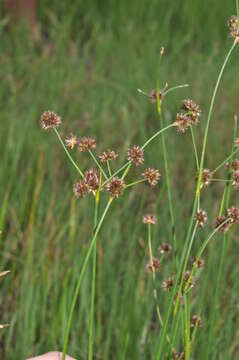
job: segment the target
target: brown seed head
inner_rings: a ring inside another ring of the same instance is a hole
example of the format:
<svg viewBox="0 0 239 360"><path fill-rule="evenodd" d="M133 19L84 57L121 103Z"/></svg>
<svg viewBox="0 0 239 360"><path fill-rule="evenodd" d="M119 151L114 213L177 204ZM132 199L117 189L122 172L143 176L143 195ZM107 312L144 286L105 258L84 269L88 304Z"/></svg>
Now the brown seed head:
<svg viewBox="0 0 239 360"><path fill-rule="evenodd" d="M141 164L143 164L144 160L144 156L142 148L138 146L134 145L132 148L128 149L127 154L127 158L130 162L131 161L137 166Z"/></svg>
<svg viewBox="0 0 239 360"><path fill-rule="evenodd" d="M47 130L54 127L58 127L61 123L61 119L57 114L52 111L45 111L41 116L40 122L43 129Z"/></svg>
<svg viewBox="0 0 239 360"><path fill-rule="evenodd" d="M162 284L162 287L164 291L168 291L168 290L172 289L172 288L174 285L174 280L171 278L167 278L169 279L164 280Z"/></svg>
<svg viewBox="0 0 239 360"><path fill-rule="evenodd" d="M149 168L147 168L142 175L148 182L151 186L156 186L161 176L161 175L157 169Z"/></svg>
<svg viewBox="0 0 239 360"><path fill-rule="evenodd" d="M84 152L92 149L95 149L96 145L96 141L95 138L91 137L83 137L79 140L78 144L78 148L80 152Z"/></svg>
<svg viewBox="0 0 239 360"><path fill-rule="evenodd" d="M231 224L228 220L228 217L224 215L220 216L218 216L215 221L215 227L216 229L219 228L219 231L223 233L226 233L229 229Z"/></svg>
<svg viewBox="0 0 239 360"><path fill-rule="evenodd" d="M239 138L236 138L235 141L235 147L237 147L238 149L239 145Z"/></svg>
<svg viewBox="0 0 239 360"><path fill-rule="evenodd" d="M238 208L234 206L231 206L233 207L227 209L226 214L227 217L230 218L231 218L231 223L239 223L239 208Z"/></svg>
<svg viewBox="0 0 239 360"><path fill-rule="evenodd" d="M143 215L142 220L143 223L146 224L154 224L152 225L156 224L157 220L155 216L151 214L145 214L147 215Z"/></svg>
<svg viewBox="0 0 239 360"><path fill-rule="evenodd" d="M77 199L78 198L82 198L87 194L88 194L90 190L89 187L84 180L81 180L77 182L73 187L73 191Z"/></svg>
<svg viewBox="0 0 239 360"><path fill-rule="evenodd" d="M165 242L161 244L158 248L159 253L162 254L170 254L172 252L172 248L171 244L167 243L165 243Z"/></svg>
<svg viewBox="0 0 239 360"><path fill-rule="evenodd" d="M115 160L118 156L118 154L117 154L112 150L107 150L103 152L102 155L99 156L101 162L103 163L103 162Z"/></svg>
<svg viewBox="0 0 239 360"><path fill-rule="evenodd" d="M155 272L159 272L161 267L161 265L159 259L155 258L153 258L153 260L147 263L146 266L146 270L151 273Z"/></svg>
<svg viewBox="0 0 239 360"><path fill-rule="evenodd" d="M77 137L73 134L71 133L70 135L66 137L65 142L66 146L72 149L73 149L78 142L78 141Z"/></svg>
<svg viewBox="0 0 239 360"><path fill-rule="evenodd" d="M228 24L230 32L230 36L235 39L235 42L239 43L239 29L238 20L237 16L234 15L228 20Z"/></svg>
<svg viewBox="0 0 239 360"><path fill-rule="evenodd" d="M87 170L84 175L84 180L85 182L88 186L91 191L93 191L98 190L99 186L99 178L97 174L96 170L92 169L88 170Z"/></svg>
<svg viewBox="0 0 239 360"><path fill-rule="evenodd" d="M211 171L208 169L206 168L202 170L201 187L204 188L206 187L211 183L212 177ZM198 180L198 176L200 175L197 175L196 178L196 180Z"/></svg>
<svg viewBox="0 0 239 360"><path fill-rule="evenodd" d="M188 129L191 123L190 120L190 118L186 115L182 113L178 113L176 116L176 119L174 123L174 126L177 127L177 131L183 133Z"/></svg>
<svg viewBox="0 0 239 360"><path fill-rule="evenodd" d="M201 258L197 260L196 261L196 267L199 269L203 268L205 264L205 261Z"/></svg>
<svg viewBox="0 0 239 360"><path fill-rule="evenodd" d="M156 88L155 90L154 88L151 92L150 97L151 102L153 103L157 102L157 94L158 94L159 100L162 101L163 97L163 93L162 91L158 91L158 93L157 92Z"/></svg>
<svg viewBox="0 0 239 360"><path fill-rule="evenodd" d="M232 186L234 186L235 189L238 189L239 187L239 170L235 170L237 171L233 171L232 176L233 179Z"/></svg>
<svg viewBox="0 0 239 360"><path fill-rule="evenodd" d="M191 275L191 271L187 270L184 275L183 289L184 288L193 288L195 284L194 278Z"/></svg>
<svg viewBox="0 0 239 360"><path fill-rule="evenodd" d="M190 324L191 328L194 328L196 326L200 327L202 326L202 322L201 318L197 315L193 315L191 319Z"/></svg>
<svg viewBox="0 0 239 360"><path fill-rule="evenodd" d="M200 209L196 212L195 217L195 219L198 224L201 228L204 227L207 222L208 219L207 214L205 210Z"/></svg>
<svg viewBox="0 0 239 360"><path fill-rule="evenodd" d="M107 184L107 190L110 194L112 198L118 198L122 193L125 187L125 185L124 181L117 177L113 177Z"/></svg>
<svg viewBox="0 0 239 360"><path fill-rule="evenodd" d="M198 123L200 115L201 115L201 111L199 107L193 100L187 99L182 101L181 109L186 111L186 114L189 118L191 124L195 125Z"/></svg>

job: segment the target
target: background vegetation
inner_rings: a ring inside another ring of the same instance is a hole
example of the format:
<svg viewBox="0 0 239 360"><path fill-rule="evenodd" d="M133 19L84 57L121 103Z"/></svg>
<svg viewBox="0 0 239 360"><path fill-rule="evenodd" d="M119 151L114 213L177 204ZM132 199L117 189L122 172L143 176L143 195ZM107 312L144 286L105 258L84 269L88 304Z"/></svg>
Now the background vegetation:
<svg viewBox="0 0 239 360"><path fill-rule="evenodd" d="M149 91L154 88L158 71L159 49L163 44L166 48L166 54L160 70L160 81L162 88L166 81L171 85L189 83L191 87L170 95L165 105L165 122L173 121L181 99L187 97L194 99L202 107L202 118L196 134L199 147L212 90L220 65L231 42L228 38L227 20L235 11L234 1L202 0L157 0L79 1L54 1L41 0L39 4L39 22L42 26L43 40L37 43L33 42L26 25L6 29L2 18L0 29L0 151L1 155L0 186L0 270L10 269L11 273L1 281L0 299L1 309L1 322L10 322L10 327L0 333L1 358L14 360L55 349L61 349L67 317L74 288L91 233L93 204L89 198L80 201L74 200L72 186L78 176L68 163L55 137L41 130L39 124L40 113L50 108L62 116L63 122L61 129L66 136L71 129L78 135L96 135L98 142L98 152L110 147L119 152L122 160L129 145L133 143L141 144L159 126L156 110L148 100L137 93L137 87ZM153 246L155 250L162 241L171 241L162 158L159 142L155 142L145 162L161 170L162 180L159 190L151 191L144 184L135 189L127 199L121 198L113 208L99 239L98 256L96 359L140 359L141 341L144 328L150 327L143 357L148 360L153 356L158 339L158 327L152 318L153 299L152 290L145 272L146 250L146 232L141 222L142 213L154 210L159 220L154 230ZM220 292L214 341L210 359L239 359L238 278L239 267L238 260L239 242L235 227L230 235ZM213 168L230 153L233 128L233 115L238 112L238 49L228 67L217 99L208 147L206 165ZM183 244L191 201L195 171L190 135L178 136L171 129L167 139L176 217L176 229L179 241ZM219 234L208 249L205 268L192 307L202 310L203 327L198 333L193 359L203 359L207 341L212 298L218 261L221 252L222 238ZM87 356L90 294L89 282L90 269L85 278L75 316L70 344L70 354L84 360ZM223 185L214 185L204 198L204 207L215 210L208 215L211 225L217 213ZM76 152L74 157L86 167L89 160ZM160 294L162 305L167 302L167 294Z"/></svg>

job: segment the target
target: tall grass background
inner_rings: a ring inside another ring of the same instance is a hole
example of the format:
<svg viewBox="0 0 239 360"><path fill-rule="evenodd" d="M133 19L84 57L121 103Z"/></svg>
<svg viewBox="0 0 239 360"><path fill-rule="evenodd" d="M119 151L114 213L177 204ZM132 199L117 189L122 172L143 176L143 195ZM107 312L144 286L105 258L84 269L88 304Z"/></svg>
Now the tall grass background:
<svg viewBox="0 0 239 360"><path fill-rule="evenodd" d="M63 121L62 130L65 134L73 130L79 135L97 135L99 151L111 147L119 152L122 160L130 143L142 143L158 126L157 110L143 97L136 92L137 87L149 91L154 88L158 68L159 50L162 45L166 47L165 59L161 65L160 82L162 87L166 81L171 85L187 82L191 87L171 94L164 105L166 122L173 121L181 99L187 97L195 99L202 107L202 118L196 133L197 145L201 146L202 135L214 83L220 66L231 43L227 36L227 18L236 11L234 1L140 1L93 1L87 4L83 1L62 2L41 0L38 15L44 35L44 43L35 45L25 24L7 31L2 11L0 26L0 147L1 151L0 188L0 268L12 271L2 282L0 290L1 322L9 322L11 326L0 333L0 358L14 360L55 349L61 349L70 305L81 264L87 249L92 227L93 200L89 199L78 201L73 198L72 185L77 179L55 139L39 129L39 116L44 110L51 109L61 114ZM158 225L153 230L153 249L162 242L172 240L167 205L167 189L163 180L159 191L153 192L143 185L133 190L127 200L119 199L120 206L114 206L99 237L98 248L98 272L96 310L95 359L140 359L140 353L143 329L152 323L152 310L154 306L151 283L144 269L147 241L141 217L144 212L153 208L158 218ZM209 359L239 359L238 279L239 267L237 262L239 246L236 227L229 236L223 274L220 286L213 341ZM206 158L207 167L214 167L230 153L233 133L233 114L238 111L238 50L231 60L218 94L209 137ZM184 245L186 226L185 221L190 213L191 195L194 186L192 178L196 172L190 136L174 136L166 137L176 219L176 231L180 249ZM221 235L217 235L207 250L206 263L196 298L192 300L192 307L202 308L203 327L198 333L192 359L205 359L208 340L209 322L219 259L223 244ZM83 283L71 335L69 352L81 360L87 357L91 273L89 268ZM213 185L204 202L205 208L214 210L208 214L211 224L218 212L223 185ZM151 328L144 351L144 359L153 359L158 342L158 326ZM156 142L145 160L160 170L164 179L162 154ZM169 296L160 294L160 307L166 309ZM76 154L75 158L82 163L82 167L87 166L87 159Z"/></svg>

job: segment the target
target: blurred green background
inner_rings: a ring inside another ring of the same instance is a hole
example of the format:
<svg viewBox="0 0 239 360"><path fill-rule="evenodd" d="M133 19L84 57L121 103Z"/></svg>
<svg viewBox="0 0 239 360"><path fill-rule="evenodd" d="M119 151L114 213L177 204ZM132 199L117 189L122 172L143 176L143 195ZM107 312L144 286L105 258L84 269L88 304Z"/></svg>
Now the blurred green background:
<svg viewBox="0 0 239 360"><path fill-rule="evenodd" d="M202 119L196 131L197 145L200 146L210 99L220 66L232 41L228 36L227 19L236 12L234 0L143 0L53 1L39 0L37 16L41 31L41 40L34 41L26 24L12 24L6 20L1 3L0 42L0 144L1 149L0 190L0 270L12 270L7 277L1 280L0 295L0 323L10 323L10 327L0 332L0 359L14 360L56 349L61 350L67 318L75 284L92 232L93 199L75 200L72 191L73 183L79 178L65 156L53 133L41 130L39 123L41 112L50 109L60 114L63 122L60 129L64 137L72 130L77 136L95 135L97 139L97 155L109 147L120 153L118 165L124 161L126 151L130 144L141 144L160 127L156 109L149 100L137 92L137 87L149 92L155 87L158 74L161 88L167 81L170 86L187 83L191 87L170 94L164 104L165 123L172 122L183 98L191 98L201 105ZM146 243L146 231L141 222L142 213L154 211L158 218L158 223L153 232L153 246L155 250L162 241L172 241L171 237L161 144L158 139L145 154L145 164L158 168L163 175L159 188L152 190L142 184L115 202L99 238L98 252L95 359L153 359L159 338L159 330L152 312L153 306L152 287L144 268L147 260ZM210 359L239 359L238 279L239 267L238 262L239 244L236 229L230 235L221 286L214 340ZM166 138L172 184L177 236L182 250L194 191L195 166L190 134L180 135L171 129ZM205 165L212 169L230 153L233 130L233 116L239 109L238 85L239 73L238 60L239 52L237 48L228 66L220 88L211 125ZM204 327L198 333L192 358L202 360L208 339L209 317L218 261L221 251L222 237L218 235L207 251L206 266L194 295L192 305L194 313L200 310ZM81 291L71 333L69 353L79 359L87 359L90 292L90 266ZM223 189L223 185L213 185L203 198L203 207L208 211L210 228L217 213ZM85 169L91 163L89 158L75 151L73 156ZM170 261L159 276L159 283L170 274ZM167 294L160 293L160 305L163 310L169 299ZM166 51L159 71L159 49L165 45ZM209 230L198 233L195 250ZM234 204L239 202L233 192ZM147 342L141 344L145 333Z"/></svg>

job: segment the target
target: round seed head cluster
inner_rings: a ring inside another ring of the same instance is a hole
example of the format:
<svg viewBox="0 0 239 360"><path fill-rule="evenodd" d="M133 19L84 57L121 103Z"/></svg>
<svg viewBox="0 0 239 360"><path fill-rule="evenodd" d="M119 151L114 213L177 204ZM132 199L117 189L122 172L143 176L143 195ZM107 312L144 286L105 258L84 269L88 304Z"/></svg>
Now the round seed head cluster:
<svg viewBox="0 0 239 360"><path fill-rule="evenodd" d="M202 326L202 322L201 318L197 315L193 315L191 319L190 324L191 328L194 328L196 326L200 327Z"/></svg>
<svg viewBox="0 0 239 360"><path fill-rule="evenodd" d="M96 145L96 141L95 138L91 137L83 137L79 140L78 144L78 148L80 152L84 152L92 149L95 149Z"/></svg>
<svg viewBox="0 0 239 360"><path fill-rule="evenodd" d="M119 155L114 152L116 151L111 150L107 150L103 152L102 155L99 156L101 162L103 163L107 161L110 161L115 160L118 156Z"/></svg>
<svg viewBox="0 0 239 360"><path fill-rule="evenodd" d="M159 99L161 101L162 101L163 95L164 94L160 91L157 92L156 88L155 90L154 88L151 92L150 97L151 102L153 103L157 102L157 95Z"/></svg>
<svg viewBox="0 0 239 360"><path fill-rule="evenodd" d="M87 194L88 194L90 190L89 187L84 180L81 180L77 182L73 187L73 191L77 199L78 198L82 198Z"/></svg>
<svg viewBox="0 0 239 360"><path fill-rule="evenodd" d="M228 20L228 24L230 32L230 36L235 39L235 42L239 43L239 27L238 20L237 16L233 15L232 15L230 19Z"/></svg>
<svg viewBox="0 0 239 360"><path fill-rule="evenodd" d="M174 280L171 278L167 278L169 279L164 280L162 284L162 287L164 291L167 291L173 288L174 284Z"/></svg>
<svg viewBox="0 0 239 360"><path fill-rule="evenodd" d="M93 191L98 190L99 186L99 178L96 171L93 169L89 169L91 170L87 170L84 175L84 180L85 182L88 186L91 191Z"/></svg>
<svg viewBox="0 0 239 360"><path fill-rule="evenodd" d="M189 117L190 121L190 123L195 125L198 123L200 115L201 115L201 110L197 104L192 100L188 99L184 99L186 100L183 100L181 105L181 109L186 111L186 115Z"/></svg>
<svg viewBox="0 0 239 360"><path fill-rule="evenodd" d="M201 228L204 227L207 222L208 218L207 214L205 210L199 209L196 213L195 215L195 219L198 224Z"/></svg>
<svg viewBox="0 0 239 360"><path fill-rule="evenodd" d="M211 171L208 169L206 168L202 170L201 186L202 188L206 187L211 183L212 177ZM197 181L199 176L199 175L197 175L196 178Z"/></svg>
<svg viewBox="0 0 239 360"><path fill-rule="evenodd" d="M122 193L124 191L125 185L124 181L122 180L118 177L113 177L107 184L107 190L110 194L112 198L118 198Z"/></svg>
<svg viewBox="0 0 239 360"><path fill-rule="evenodd" d="M189 127L190 126L190 122L188 116L182 113L178 113L176 116L176 119L174 123L174 126L176 126L178 132L184 133Z"/></svg>
<svg viewBox="0 0 239 360"><path fill-rule="evenodd" d="M233 178L232 187L233 185L235 189L239 189L239 170L234 170L236 171L233 171L232 178Z"/></svg>
<svg viewBox="0 0 239 360"><path fill-rule="evenodd" d="M225 215L221 215L223 216L218 216L215 221L215 228L218 229L219 227L219 231L223 233L226 233L229 229L231 225L231 223L229 221L227 216Z"/></svg>
<svg viewBox="0 0 239 360"><path fill-rule="evenodd" d="M148 182L151 186L156 186L161 176L161 175L157 169L149 168L147 168L142 175Z"/></svg>
<svg viewBox="0 0 239 360"><path fill-rule="evenodd" d="M147 215L143 215L142 219L142 223L146 224L150 224L152 225L156 224L157 220L155 216L151 214L145 214Z"/></svg>
<svg viewBox="0 0 239 360"><path fill-rule="evenodd" d="M146 265L146 270L151 273L155 272L159 272L161 267L161 265L159 259L155 258L153 258L152 261L148 262Z"/></svg>
<svg viewBox="0 0 239 360"><path fill-rule="evenodd" d="M57 114L52 111L45 111L41 116L40 122L43 129L47 130L54 127L58 127L61 123L61 119Z"/></svg>
<svg viewBox="0 0 239 360"><path fill-rule="evenodd" d="M165 243L165 242L161 244L158 248L159 253L162 254L170 254L172 252L172 248L171 244L167 243Z"/></svg>
<svg viewBox="0 0 239 360"><path fill-rule="evenodd" d="M141 164L143 164L144 160L144 156L142 148L136 145L135 144L132 148L128 149L127 154L127 158L130 162L131 161L137 166Z"/></svg>
<svg viewBox="0 0 239 360"><path fill-rule="evenodd" d="M77 137L73 134L71 133L70 135L66 137L65 142L66 146L70 148L71 149L72 149L76 146L74 145L77 145L78 141Z"/></svg>
<svg viewBox="0 0 239 360"><path fill-rule="evenodd" d="M200 269L204 267L205 263L205 261L201 258L197 260L196 261L195 263L197 268Z"/></svg>
<svg viewBox="0 0 239 360"><path fill-rule="evenodd" d="M194 279L191 275L191 272L188 270L187 270L184 275L183 289L184 288L193 288L195 283Z"/></svg>
<svg viewBox="0 0 239 360"><path fill-rule="evenodd" d="M234 206L231 206L233 207L227 209L226 214L227 217L231 219L231 223L239 223L239 208L238 208Z"/></svg>

